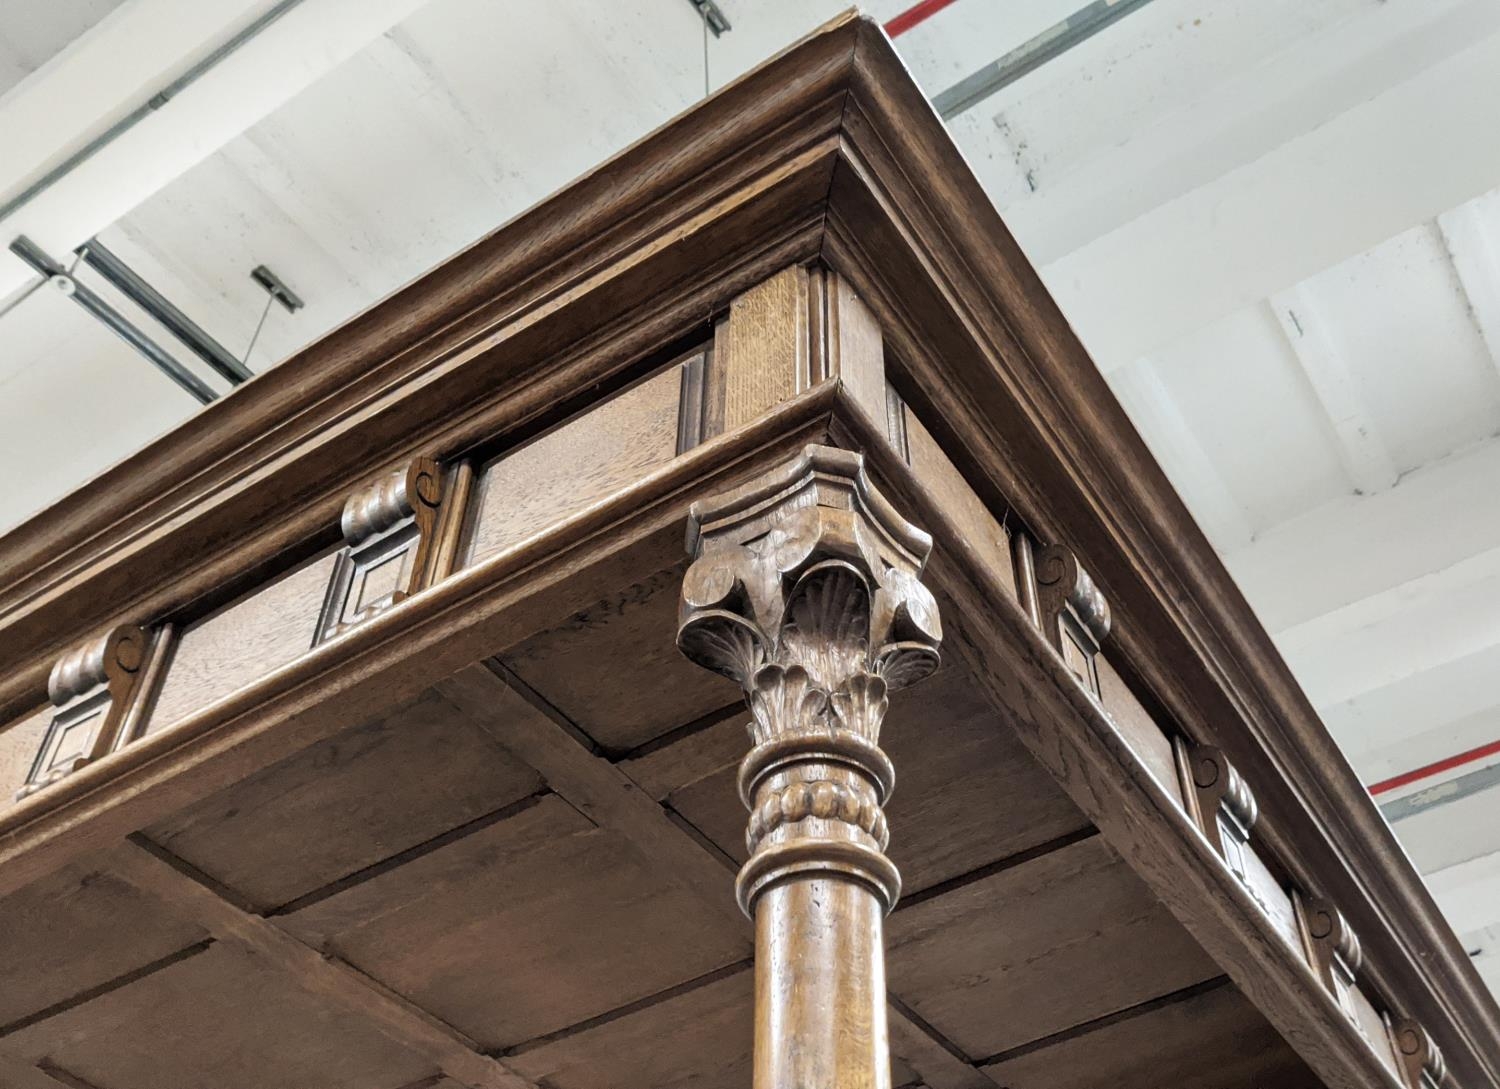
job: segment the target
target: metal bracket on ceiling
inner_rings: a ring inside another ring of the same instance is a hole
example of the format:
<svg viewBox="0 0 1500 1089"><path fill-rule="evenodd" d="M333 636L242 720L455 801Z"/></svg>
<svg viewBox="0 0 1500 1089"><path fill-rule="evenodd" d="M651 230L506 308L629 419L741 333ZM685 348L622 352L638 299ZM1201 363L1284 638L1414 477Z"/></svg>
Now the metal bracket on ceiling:
<svg viewBox="0 0 1500 1089"><path fill-rule="evenodd" d="M688 0L691 5L703 20L708 29L716 38L733 28L727 18L714 0Z"/></svg>
<svg viewBox="0 0 1500 1089"><path fill-rule="evenodd" d="M265 265L260 265L251 271L251 278L264 289L270 296L290 312L294 313L305 305L303 300Z"/></svg>

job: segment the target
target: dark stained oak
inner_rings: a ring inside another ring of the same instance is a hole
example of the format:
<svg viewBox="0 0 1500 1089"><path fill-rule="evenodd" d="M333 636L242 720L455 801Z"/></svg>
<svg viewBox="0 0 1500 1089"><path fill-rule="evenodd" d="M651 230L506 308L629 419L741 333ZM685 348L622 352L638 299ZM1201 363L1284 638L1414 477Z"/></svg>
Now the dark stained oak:
<svg viewBox="0 0 1500 1089"><path fill-rule="evenodd" d="M1099 837L1094 837L1024 862L891 916L889 970L892 992L977 1061L1217 975L1216 966Z"/></svg>
<svg viewBox="0 0 1500 1089"><path fill-rule="evenodd" d="M760 1070L807 1069L810 1085L978 1089L998 1070L1031 1077L1049 1050L1057 1077L1092 1066L1098 1084L1128 1083L1158 1059L1164 1081L1228 1077L1300 1085L1288 1047L1332 1089L1479 1088L1500 1077L1500 1014L1358 783L875 24L846 15L0 540L0 768L31 742L47 674L66 653L121 625L171 649L120 722L130 740L0 810L0 943L13 942L1 996L16 1012L0 1042L0 1080L10 1084L533 1089L513 1065L531 1056L536 1087L715 1084L745 1076L731 1013L754 933L733 904L733 869L749 858L741 899L763 917ZM850 496L819 503L818 527L787 497L776 539L715 499L809 464L832 491L862 453L861 497L886 496L862 532L846 525ZM462 500L430 510L374 501L373 535L339 525L349 497L421 457ZM1326 900L1359 932L1366 955L1341 996L1298 931L1292 898ZM361 584L337 549L406 547L407 517L421 528L422 578ZM1174 751L1222 752L1244 791L1175 775ZM753 718L777 759L746 766L750 844L731 780ZM908 899L890 915L889 994L878 979L893 863L906 870ZM800 691L792 667L817 673L831 691L787 712L766 702ZM735 617L759 626L761 657L735 658ZM687 664L672 644L685 619L699 626L683 648L739 685ZM885 707L879 696L924 671L935 649L947 664ZM1217 994L1227 1003L1198 1018L1172 1020L1171 1007ZM1234 1057L1240 1038L1263 1041L1261 1070ZM698 557L705 509L721 514L709 553ZM860 606L859 580L881 589L877 608ZM829 732L805 760L807 721ZM744 691L760 715L730 709Z"/></svg>

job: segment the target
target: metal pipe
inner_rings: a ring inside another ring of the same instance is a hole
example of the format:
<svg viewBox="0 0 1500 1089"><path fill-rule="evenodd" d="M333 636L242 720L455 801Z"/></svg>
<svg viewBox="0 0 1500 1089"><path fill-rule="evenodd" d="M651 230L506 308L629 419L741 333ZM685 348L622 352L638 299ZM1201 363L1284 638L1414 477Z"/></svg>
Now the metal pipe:
<svg viewBox="0 0 1500 1089"><path fill-rule="evenodd" d="M142 120L161 108L204 74L303 0L283 0L200 60L180 76L139 106L0 207L0 222L6 218Z"/></svg>
<svg viewBox="0 0 1500 1089"><path fill-rule="evenodd" d="M68 274L66 270L23 236L11 243L9 250L36 271L47 277L86 311L91 314L202 404L208 404L219 396L215 391L131 323L99 296Z"/></svg>
<svg viewBox="0 0 1500 1089"><path fill-rule="evenodd" d="M1088 5L940 93L933 100L934 107L944 120L952 119L1012 83L1085 41L1126 15L1145 6L1151 0L1095 0Z"/></svg>
<svg viewBox="0 0 1500 1089"><path fill-rule="evenodd" d="M190 350L232 385L237 385L253 377L253 373L239 360L96 239L92 239L78 250L83 261L165 327Z"/></svg>

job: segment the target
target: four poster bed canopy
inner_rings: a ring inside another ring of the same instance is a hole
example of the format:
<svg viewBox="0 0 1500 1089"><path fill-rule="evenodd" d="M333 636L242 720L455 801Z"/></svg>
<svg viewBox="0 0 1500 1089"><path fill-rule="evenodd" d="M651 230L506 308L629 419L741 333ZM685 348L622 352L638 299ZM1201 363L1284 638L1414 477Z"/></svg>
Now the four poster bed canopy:
<svg viewBox="0 0 1500 1089"><path fill-rule="evenodd" d="M0 1083L10 1089L342 1089L657 1089L1239 1087L1393 1089L1494 1086L1500 1073L1500 1014L1387 827L876 25L851 15L825 27L0 540Z"/></svg>

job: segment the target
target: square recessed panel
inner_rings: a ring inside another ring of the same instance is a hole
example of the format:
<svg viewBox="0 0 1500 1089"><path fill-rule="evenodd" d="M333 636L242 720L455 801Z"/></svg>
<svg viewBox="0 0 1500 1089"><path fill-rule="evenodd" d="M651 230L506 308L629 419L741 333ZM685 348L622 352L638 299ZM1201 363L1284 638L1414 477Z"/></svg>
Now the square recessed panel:
<svg viewBox="0 0 1500 1089"><path fill-rule="evenodd" d="M731 682L689 662L675 647L678 599L685 567L683 562L630 585L525 641L503 655L505 663L603 747L621 753L741 699L740 690Z"/></svg>
<svg viewBox="0 0 1500 1089"><path fill-rule="evenodd" d="M206 937L201 928L172 914L164 905L114 875L80 866L71 866L0 899L0 1026L8 1025L162 959Z"/></svg>
<svg viewBox="0 0 1500 1089"><path fill-rule="evenodd" d="M1018 742L1008 725L980 694L973 676L956 653L950 652L943 668L933 677L894 694L880 741L895 765L897 788L887 808L891 832L890 855L900 869L909 894L1088 826L1087 820ZM747 816L737 794L735 762L669 793L668 802L736 861L745 860L744 830ZM711 728L745 738L744 720L736 718ZM750 748L744 739L741 754Z"/></svg>
<svg viewBox="0 0 1500 1089"><path fill-rule="evenodd" d="M1095 836L1006 869L895 913L887 921L888 975L892 992L974 1060L985 1059L1052 1034L1181 989L1219 974L1213 962L1100 837Z"/></svg>
<svg viewBox="0 0 1500 1089"><path fill-rule="evenodd" d="M1260 1014L1227 979L1178 1001L1168 1002L1132 1016L1066 1035L1040 1048L1028 1049L983 1068L984 1073L1003 1089L1093 1089L1106 1084L1112 1089L1276 1089L1322 1089L1322 1084Z"/></svg>
<svg viewBox="0 0 1500 1089"><path fill-rule="evenodd" d="M548 795L525 810L286 917L283 925L314 946L328 949L489 1048L504 1048L563 1029L651 996L750 956L749 933L650 866L624 839L598 827L557 795ZM724 897L731 896L731 876L725 873Z"/></svg>
<svg viewBox="0 0 1500 1089"><path fill-rule="evenodd" d="M6 1051L32 1062L44 1059L87 1083L106 1089L363 1089L396 1089L436 1072L431 1062L386 1038L368 1020L306 992L241 947L218 942L204 950L7 1037Z"/></svg>
<svg viewBox="0 0 1500 1089"><path fill-rule="evenodd" d="M276 907L474 819L504 808L541 788L540 775L513 758L447 700L430 691L416 701L386 716L331 737L197 804L148 830L151 838L263 908Z"/></svg>

